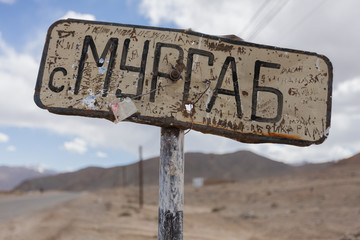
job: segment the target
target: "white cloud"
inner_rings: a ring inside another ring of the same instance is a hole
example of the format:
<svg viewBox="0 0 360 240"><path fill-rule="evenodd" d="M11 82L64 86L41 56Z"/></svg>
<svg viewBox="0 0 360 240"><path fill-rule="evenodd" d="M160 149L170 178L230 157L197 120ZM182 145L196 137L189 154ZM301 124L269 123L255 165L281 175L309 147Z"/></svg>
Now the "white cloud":
<svg viewBox="0 0 360 240"><path fill-rule="evenodd" d="M96 156L99 158L107 158L107 154L103 152L99 151L97 153L96 151Z"/></svg>
<svg viewBox="0 0 360 240"><path fill-rule="evenodd" d="M59 19L66 19L70 18L75 19L90 20L94 20L96 19L94 15L90 14L87 14L79 13L69 10L71 11L69 11L62 17Z"/></svg>
<svg viewBox="0 0 360 240"><path fill-rule="evenodd" d="M252 41L269 45L318 52L329 57L335 67L335 80L342 81L353 77L356 72L358 53L355 49L359 49L360 33L346 26L350 23L360 23L360 17L356 10L360 7L360 2L356 0L349 0L345 4L340 1L327 1L323 4L324 0L305 0L301 1L290 1L259 33ZM238 35L247 41L250 33L254 30L259 22L266 17L273 7L273 3L268 5L252 23L251 21L253 16L263 3L263 1L237 0L220 1L216 0L200 0L196 1L188 0L181 1L173 0L142 0L139 11L150 21L151 25L159 25L174 24L178 27L215 35L226 34L233 34ZM246 33L241 32L248 26Z"/></svg>
<svg viewBox="0 0 360 240"><path fill-rule="evenodd" d="M338 85L334 92L333 96L337 98L345 98L349 96L350 95L354 95L354 94L358 95L360 92L360 76L356 76L358 77L339 83Z"/></svg>
<svg viewBox="0 0 360 240"><path fill-rule="evenodd" d="M15 3L15 0L0 0L0 3L11 4Z"/></svg>
<svg viewBox="0 0 360 240"><path fill-rule="evenodd" d="M84 154L87 150L87 145L86 141L80 138L75 138L74 140L69 142L65 142L63 146L64 149L70 152L81 154Z"/></svg>
<svg viewBox="0 0 360 240"><path fill-rule="evenodd" d="M332 144L325 143L321 145L317 145L306 147L301 147L281 145L272 144L250 145L248 149L260 155L266 156L271 159L283 162L290 164L295 164L304 162L308 162L319 163L329 161L333 161L348 157L354 154L354 149L350 146L346 144Z"/></svg>
<svg viewBox="0 0 360 240"><path fill-rule="evenodd" d="M357 140L356 136L359 136L360 130L356 127L360 119L360 107L359 103L360 85L360 72L359 76L349 80L339 83L337 87L335 87L333 94L332 122L332 126L331 132L337 135L338 141L345 142L349 145L353 145ZM360 148L356 147L354 148L358 151L360 151Z"/></svg>
<svg viewBox="0 0 360 240"><path fill-rule="evenodd" d="M0 132L0 143L4 143L9 141L9 136L5 134Z"/></svg>
<svg viewBox="0 0 360 240"><path fill-rule="evenodd" d="M16 151L16 147L12 145L11 145L7 147L7 151L11 152L15 152Z"/></svg>
<svg viewBox="0 0 360 240"><path fill-rule="evenodd" d="M180 1L174 0L169 0L165 1L161 0L143 0L140 6L140 10L150 21L151 25L158 25L162 23L175 23L178 27L187 29L190 28L194 30L201 31L211 34L237 34L244 28L247 23L247 19L251 17L251 14L257 6L251 0L240 1L236 0L221 1L197 0L199 1L187 0Z"/></svg>
<svg viewBox="0 0 360 240"><path fill-rule="evenodd" d="M28 124L29 120L34 113L37 112L32 100L33 96L34 86L38 67L38 63L30 55L17 53L17 52L3 41L0 34L0 108L2 111L2 116L0 119L0 125L10 121L14 121L14 124L19 125L24 124L24 125Z"/></svg>

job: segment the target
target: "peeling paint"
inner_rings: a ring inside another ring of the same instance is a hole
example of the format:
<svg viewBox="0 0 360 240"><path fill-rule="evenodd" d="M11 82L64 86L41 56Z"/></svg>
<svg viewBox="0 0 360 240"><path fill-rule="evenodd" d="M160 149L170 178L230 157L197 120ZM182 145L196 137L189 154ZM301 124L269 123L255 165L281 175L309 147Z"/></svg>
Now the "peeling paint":
<svg viewBox="0 0 360 240"><path fill-rule="evenodd" d="M87 108L92 110L96 110L97 106L96 108L96 98L100 96L101 95L95 95L91 94L87 96L87 97L82 100L82 106L86 107Z"/></svg>
<svg viewBox="0 0 360 240"><path fill-rule="evenodd" d="M319 64L320 60L321 59L317 58L316 63L316 68L320 73L321 69L320 71L320 65Z"/></svg>
<svg viewBox="0 0 360 240"><path fill-rule="evenodd" d="M193 109L194 105L193 107L193 104L185 104L186 111L189 113L191 113Z"/></svg>
<svg viewBox="0 0 360 240"><path fill-rule="evenodd" d="M106 67L102 66L103 67L99 67L98 70L99 73L102 74L106 73L107 69Z"/></svg>
<svg viewBox="0 0 360 240"><path fill-rule="evenodd" d="M160 126L175 126L227 137L244 142L273 142L304 146L323 142L327 136L331 118L332 70L331 62L324 56L313 53L249 43L235 38L226 38L189 31L76 20L62 20L53 24L49 30L41 63L35 94L35 102L41 107L55 113L105 118L114 121L124 120ZM109 108L109 104L125 104L128 100L133 106L131 112L120 117ZM174 78L170 73L175 70L179 78Z"/></svg>

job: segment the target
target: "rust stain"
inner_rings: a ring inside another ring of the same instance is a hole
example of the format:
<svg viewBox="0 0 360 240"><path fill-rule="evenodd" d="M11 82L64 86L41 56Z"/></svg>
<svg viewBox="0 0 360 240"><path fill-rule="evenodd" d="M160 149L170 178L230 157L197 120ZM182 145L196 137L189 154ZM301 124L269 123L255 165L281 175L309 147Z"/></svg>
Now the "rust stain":
<svg viewBox="0 0 360 240"><path fill-rule="evenodd" d="M284 134L276 133L268 133L264 132L263 135L274 137L284 138L288 138L296 140L298 140L303 139L299 136L293 135Z"/></svg>

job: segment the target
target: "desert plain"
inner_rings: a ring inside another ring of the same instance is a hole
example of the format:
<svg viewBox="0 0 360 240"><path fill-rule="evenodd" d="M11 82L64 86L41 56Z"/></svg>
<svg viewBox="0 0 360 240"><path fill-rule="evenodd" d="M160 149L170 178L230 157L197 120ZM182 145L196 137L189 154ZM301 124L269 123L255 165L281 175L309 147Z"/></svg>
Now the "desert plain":
<svg viewBox="0 0 360 240"><path fill-rule="evenodd" d="M360 165L358 161L345 161L320 170L306 171L286 175L260 178L194 187L189 184L185 184L184 235L184 239L199 240L348 240L360 240ZM0 221L0 240L20 240L25 239L48 240L113 240L117 239L136 240L157 239L158 217L158 186L144 186L144 206L139 208L139 191L137 186L116 188L82 192L76 198L51 207L47 207L23 215ZM15 195L19 197L28 194L52 194L51 192L21 193L0 193L0 199Z"/></svg>

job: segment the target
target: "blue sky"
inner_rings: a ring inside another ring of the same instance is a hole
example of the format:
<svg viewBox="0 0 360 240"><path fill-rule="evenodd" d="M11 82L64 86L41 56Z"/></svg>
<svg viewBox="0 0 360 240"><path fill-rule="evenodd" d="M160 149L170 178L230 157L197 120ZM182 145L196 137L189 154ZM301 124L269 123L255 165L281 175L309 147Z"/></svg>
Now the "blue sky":
<svg viewBox="0 0 360 240"><path fill-rule="evenodd" d="M69 13L69 11L96 16L96 20L112 22L123 22L140 25L149 25L145 17L139 14L139 1L57 1L39 0L33 1L18 0L16 1L0 1L0 25L1 39L10 47L14 49L19 53L23 53L28 54L38 62L42 53L42 46L45 39L47 28L54 22ZM0 133L7 136L6 140L0 141L0 165L16 165L35 166L40 165L60 171L74 170L83 167L91 165L95 165L107 167L122 164L126 164L137 160L137 156L122 149L113 148L105 149L94 147L88 147L86 143L80 139L74 136L60 135L46 129L20 126L15 126L10 123L0 126ZM70 142L77 142L78 148L70 148L67 150L65 145ZM33 77L27 81L35 83L36 79Z"/></svg>
<svg viewBox="0 0 360 240"><path fill-rule="evenodd" d="M233 152L239 150L250 150L274 159L290 163L296 163L304 161L315 162L337 160L360 152L360 130L356 127L359 120L360 67L358 61L360 32L355 30L360 24L360 18L358 12L360 5L359 1L351 0L342 2L321 0L292 1L272 0L256 18L253 14L258 11L264 2L247 0L185 0L181 1L169 0L127 0L123 1L109 0L68 1L42 0L0 0L0 165L8 165L43 166L60 171L70 171L91 165L107 167L133 162L138 159L138 146L143 145L145 158L157 156L159 152L160 128L130 123L120 123L116 125L106 120L53 115L37 107L32 99L43 46L48 27L54 22L65 16L94 19L98 21L177 28L190 28L196 31L215 35L236 34L248 41L282 47L311 51L326 55L334 64L334 83L332 125L329 138L322 145L303 148L282 145L266 144L255 145L242 143L216 136L206 135L192 131L185 136L185 151L193 151L217 153Z"/></svg>

